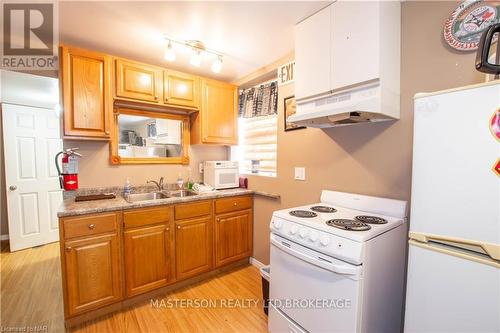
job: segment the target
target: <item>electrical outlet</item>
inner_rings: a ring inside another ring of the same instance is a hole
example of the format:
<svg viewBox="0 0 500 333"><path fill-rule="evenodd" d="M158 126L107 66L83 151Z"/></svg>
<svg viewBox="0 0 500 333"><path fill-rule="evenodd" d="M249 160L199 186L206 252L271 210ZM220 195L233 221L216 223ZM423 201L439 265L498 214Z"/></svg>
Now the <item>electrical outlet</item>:
<svg viewBox="0 0 500 333"><path fill-rule="evenodd" d="M200 162L199 165L199 173L202 174L204 170L203 166L203 162Z"/></svg>
<svg viewBox="0 0 500 333"><path fill-rule="evenodd" d="M299 180L304 181L306 179L305 168L303 167L295 167L295 180Z"/></svg>

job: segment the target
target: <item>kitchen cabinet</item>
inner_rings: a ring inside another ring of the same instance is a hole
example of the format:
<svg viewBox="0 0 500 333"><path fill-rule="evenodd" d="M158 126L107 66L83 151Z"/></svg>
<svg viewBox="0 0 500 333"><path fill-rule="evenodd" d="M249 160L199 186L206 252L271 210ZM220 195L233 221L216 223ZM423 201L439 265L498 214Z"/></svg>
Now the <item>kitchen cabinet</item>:
<svg viewBox="0 0 500 333"><path fill-rule="evenodd" d="M66 316L71 316L96 309L102 306L116 302L122 299L122 287L120 241L119 233L121 220L121 212L112 212L108 213L94 214L63 218L60 220L61 252L63 283L63 290L65 298L65 310Z"/></svg>
<svg viewBox="0 0 500 333"><path fill-rule="evenodd" d="M252 254L253 219L253 198L250 194L212 199L196 200L170 205L162 205L91 214L85 214L59 218L60 236L60 248L66 325L72 325L141 300L149 293L156 293L159 289L174 286L179 281L197 277L225 265L239 265Z"/></svg>
<svg viewBox="0 0 500 333"><path fill-rule="evenodd" d="M400 3L396 1L378 1L368 2L346 1L337 1L296 25L295 33L295 94L298 102L309 97L316 97L329 94L333 91L339 91L345 88L378 81L382 87L383 95L387 94L394 97L393 101L399 101L400 49L400 28L401 22Z"/></svg>
<svg viewBox="0 0 500 333"><path fill-rule="evenodd" d="M169 70L164 72L163 88L164 90L164 103L168 105L187 107L195 109L199 109L200 99L200 82L199 77L179 72Z"/></svg>
<svg viewBox="0 0 500 333"><path fill-rule="evenodd" d="M121 285L121 276L120 271L121 263L119 247L119 239L117 234L107 234L103 235L74 240L65 242L63 252L65 263L64 268L65 268L67 304L67 311L69 315L73 315L88 311L120 300L122 292Z"/></svg>
<svg viewBox="0 0 500 333"><path fill-rule="evenodd" d="M380 46L380 36L378 32L380 23L380 3L377 1L370 2L346 1L337 1L330 6L331 16L331 51L333 55L331 58L331 90L379 78ZM352 17L357 17L354 22Z"/></svg>
<svg viewBox="0 0 500 333"><path fill-rule="evenodd" d="M238 128L237 87L233 85L213 80L203 79L201 85L202 96L201 99L201 108L200 113L192 116L191 133L191 137L192 143L199 144L221 144L232 145L238 143Z"/></svg>
<svg viewBox="0 0 500 333"><path fill-rule="evenodd" d="M299 99L323 93L329 92L331 88L330 68L331 64L331 49L330 45L331 31L331 5L298 24L295 28L295 93L296 99Z"/></svg>
<svg viewBox="0 0 500 333"><path fill-rule="evenodd" d="M216 252L215 259L217 267L236 261L243 258L251 256L252 252L252 210L243 210L224 214L216 215L215 221L215 236Z"/></svg>
<svg viewBox="0 0 500 333"><path fill-rule="evenodd" d="M115 59L116 69L116 97L121 98L157 104L161 102L162 86L162 76L163 72L161 68L121 59Z"/></svg>
<svg viewBox="0 0 500 333"><path fill-rule="evenodd" d="M64 137L70 139L104 140L108 140L110 136L110 126L112 113L111 74L111 58L104 54L66 46L61 46L60 69L61 92L63 105L63 111Z"/></svg>
<svg viewBox="0 0 500 333"><path fill-rule="evenodd" d="M186 278L211 270L213 257L212 256L212 216L206 216L187 219L186 220L176 221L175 239L176 259L176 276L178 280Z"/></svg>
<svg viewBox="0 0 500 333"><path fill-rule="evenodd" d="M171 258L169 235L170 231L168 225L162 224L124 231L124 256L126 287L127 296L132 296L167 285L169 278L170 256Z"/></svg>

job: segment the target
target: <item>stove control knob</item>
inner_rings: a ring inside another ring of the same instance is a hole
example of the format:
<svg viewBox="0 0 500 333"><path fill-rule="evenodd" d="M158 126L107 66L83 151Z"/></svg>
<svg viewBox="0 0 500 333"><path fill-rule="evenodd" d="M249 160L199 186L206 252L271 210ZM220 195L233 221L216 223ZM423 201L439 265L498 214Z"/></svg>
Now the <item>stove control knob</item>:
<svg viewBox="0 0 500 333"><path fill-rule="evenodd" d="M290 234L294 235L295 234L297 233L298 229L298 227L294 225L294 227L293 225L290 229Z"/></svg>
<svg viewBox="0 0 500 333"><path fill-rule="evenodd" d="M275 220L277 221L273 221L273 225L276 229L280 229L282 226L282 221L280 220Z"/></svg>
<svg viewBox="0 0 500 333"><path fill-rule="evenodd" d="M318 233L314 231L313 230L309 236L309 240L312 242L315 242L318 238Z"/></svg>
<svg viewBox="0 0 500 333"><path fill-rule="evenodd" d="M327 246L329 243L329 238L326 236L322 236L320 239L320 244L323 246Z"/></svg>
<svg viewBox="0 0 500 333"><path fill-rule="evenodd" d="M303 228L304 229L301 229L299 234L301 238L305 238L308 234L308 230Z"/></svg>

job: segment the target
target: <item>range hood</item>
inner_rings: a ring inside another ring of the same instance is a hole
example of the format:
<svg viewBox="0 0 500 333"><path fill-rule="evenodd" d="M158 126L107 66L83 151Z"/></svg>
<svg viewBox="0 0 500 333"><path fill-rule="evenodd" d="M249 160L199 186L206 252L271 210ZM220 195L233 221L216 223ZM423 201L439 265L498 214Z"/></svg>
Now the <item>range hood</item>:
<svg viewBox="0 0 500 333"><path fill-rule="evenodd" d="M301 126L321 128L325 128L350 125L361 123L395 120L399 118L399 105L386 105L382 103L383 98L379 80L375 82L367 85L357 86L339 91L333 92L316 97L302 99L297 101L297 112L288 118L288 121ZM385 91L382 93L386 94L389 92Z"/></svg>

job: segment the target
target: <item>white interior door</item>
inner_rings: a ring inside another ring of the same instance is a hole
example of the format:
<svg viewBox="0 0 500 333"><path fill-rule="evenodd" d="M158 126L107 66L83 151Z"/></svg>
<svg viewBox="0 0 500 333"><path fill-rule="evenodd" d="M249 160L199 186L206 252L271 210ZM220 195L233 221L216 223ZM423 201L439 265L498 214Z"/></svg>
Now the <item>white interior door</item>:
<svg viewBox="0 0 500 333"><path fill-rule="evenodd" d="M48 109L8 104L2 104L2 110L5 168L9 229L10 249L13 251L57 241L59 240L57 210L62 200L62 191L59 186L57 171L55 167L54 160L56 153L62 149L62 141L60 135L60 120L56 111Z"/></svg>

